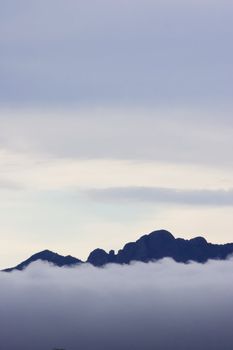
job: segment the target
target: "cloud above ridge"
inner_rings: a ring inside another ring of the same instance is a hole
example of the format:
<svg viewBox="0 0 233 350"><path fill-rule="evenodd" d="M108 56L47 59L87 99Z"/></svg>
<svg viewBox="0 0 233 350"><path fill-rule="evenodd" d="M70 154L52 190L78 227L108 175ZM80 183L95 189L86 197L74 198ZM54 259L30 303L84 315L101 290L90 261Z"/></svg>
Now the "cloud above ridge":
<svg viewBox="0 0 233 350"><path fill-rule="evenodd" d="M228 1L199 1L186 2L182 0L150 1L126 1L110 2L105 0L89 2L70 0L68 4L61 0L40 1L40 4L23 0L19 3L15 0L10 2L3 1L0 17L1 81L1 92L0 103L7 105L53 105L122 103L133 104L163 103L167 104L188 102L193 104L200 103L214 104L231 103L232 97L231 89L232 81L232 49L230 43L232 36L232 4Z"/></svg>
<svg viewBox="0 0 233 350"><path fill-rule="evenodd" d="M120 266L110 265L105 268L100 269L87 265L76 268L56 268L46 264L38 263L33 264L23 272L0 273L1 288L0 293L0 315L1 329L0 340L6 350L18 349L22 350L31 348L36 350L43 349L48 350L59 347L69 350L80 348L85 350L109 348L113 350L143 349L148 350L156 349L171 350L175 347L181 350L205 350L209 348L216 350L230 350L233 339L232 330L233 315L232 310L233 305L232 296L233 288L232 275L233 261L210 261L204 265L193 263L186 265L178 264L171 260L165 259L157 263L136 263L129 266Z"/></svg>
<svg viewBox="0 0 233 350"><path fill-rule="evenodd" d="M39 154L57 158L82 159L103 159L168 162L178 164L198 164L217 167L222 166L232 167L232 159L229 151L233 146L232 135L233 125L230 110L220 110L213 112L209 110L201 110L183 107L175 109L171 108L140 109L132 108L85 108L63 111L23 109L13 110L0 110L0 145L2 149L34 155Z"/></svg>
<svg viewBox="0 0 233 350"><path fill-rule="evenodd" d="M91 189L86 191L88 195L92 198L97 200L108 201L127 201L163 203L180 204L187 205L210 206L233 206L233 189L223 190L222 189L216 190L194 189L196 190L180 189L171 188L153 187L135 187L123 187L96 189Z"/></svg>

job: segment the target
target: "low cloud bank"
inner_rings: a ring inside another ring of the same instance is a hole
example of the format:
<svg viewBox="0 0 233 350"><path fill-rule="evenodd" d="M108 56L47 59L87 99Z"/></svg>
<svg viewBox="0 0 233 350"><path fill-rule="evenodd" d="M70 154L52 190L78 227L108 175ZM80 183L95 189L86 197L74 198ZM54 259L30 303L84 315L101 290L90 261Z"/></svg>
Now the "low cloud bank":
<svg viewBox="0 0 233 350"><path fill-rule="evenodd" d="M0 347L5 350L51 350L57 347L69 350L129 349L152 350L207 350L232 350L233 336L232 330L233 318L233 259L226 261L210 261L204 265L193 263L186 265L176 263L168 258L156 263L135 263L128 266L112 265L99 269L89 265L73 268L57 268L41 262L32 264L24 272L0 273Z"/></svg>

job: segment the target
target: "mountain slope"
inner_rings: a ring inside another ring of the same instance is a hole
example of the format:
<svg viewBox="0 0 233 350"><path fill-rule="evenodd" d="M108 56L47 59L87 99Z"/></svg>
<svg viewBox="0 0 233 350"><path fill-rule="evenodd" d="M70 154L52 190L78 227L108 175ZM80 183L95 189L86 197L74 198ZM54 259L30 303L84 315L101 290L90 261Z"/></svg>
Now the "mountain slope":
<svg viewBox="0 0 233 350"><path fill-rule="evenodd" d="M76 258L69 255L67 256L63 256L48 250L44 250L31 256L31 257L21 263L15 267L4 270L4 271L9 272L13 270L22 270L24 269L33 262L37 261L39 260L48 262L53 264L59 267L66 266L71 266L76 265L82 263L82 261Z"/></svg>

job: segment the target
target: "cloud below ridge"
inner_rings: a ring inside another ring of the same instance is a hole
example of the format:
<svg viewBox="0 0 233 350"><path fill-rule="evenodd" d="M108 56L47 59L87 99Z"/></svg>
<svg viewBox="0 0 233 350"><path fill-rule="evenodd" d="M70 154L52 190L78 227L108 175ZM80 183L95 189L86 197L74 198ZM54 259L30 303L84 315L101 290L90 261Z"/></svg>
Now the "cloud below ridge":
<svg viewBox="0 0 233 350"><path fill-rule="evenodd" d="M176 263L168 258L156 263L135 263L129 266L122 266L110 265L105 268L98 269L88 265L76 268L58 268L40 263L33 264L23 272L0 273L1 288L0 293L0 312L1 331L0 340L5 350L20 349L49 350L55 347L63 347L68 350L85 349L106 349L117 350L140 349L151 350L157 349L170 350L176 348L182 350L205 350L209 348L216 350L230 350L233 339L232 330L233 315L232 310L233 304L232 297L233 287L232 276L233 260L221 262L217 261L210 261L204 265L193 263L186 265Z"/></svg>

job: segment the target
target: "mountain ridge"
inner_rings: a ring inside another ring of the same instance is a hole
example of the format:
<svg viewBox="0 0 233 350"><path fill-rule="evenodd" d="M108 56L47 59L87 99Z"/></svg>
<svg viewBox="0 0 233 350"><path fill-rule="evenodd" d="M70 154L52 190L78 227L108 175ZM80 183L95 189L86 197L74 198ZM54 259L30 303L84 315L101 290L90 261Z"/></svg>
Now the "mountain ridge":
<svg viewBox="0 0 233 350"><path fill-rule="evenodd" d="M95 266L100 267L109 263L124 264L128 264L133 261L139 261L143 262L156 261L166 257L171 258L177 262L182 263L186 263L192 261L204 263L210 259L225 260L229 255L233 254L233 243L217 244L209 243L204 237L200 236L191 239L175 238L168 230L158 230L142 236L134 242L129 242L125 244L123 248L116 253L112 249L107 253L104 249L98 248L92 251L85 262L70 255L64 256L60 255L49 250L44 250L33 255L26 260L14 267L3 270L3 271L8 272L15 270L23 270L33 262L40 260L49 262L59 267L79 265L85 263L89 263Z"/></svg>
<svg viewBox="0 0 233 350"><path fill-rule="evenodd" d="M23 270L32 263L39 260L48 262L53 264L59 267L76 265L82 263L82 261L70 255L64 256L61 255L46 249L40 252L34 254L26 260L22 262L14 267L5 269L4 271L6 272L10 272L14 270L17 270L21 271Z"/></svg>

